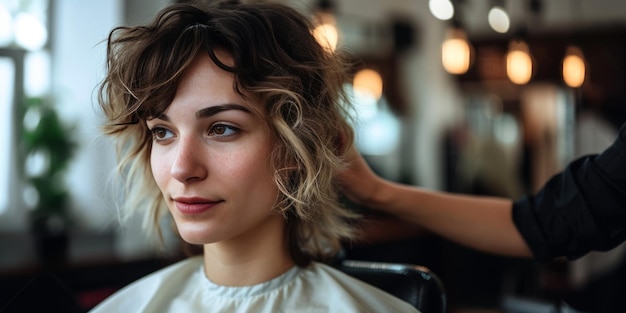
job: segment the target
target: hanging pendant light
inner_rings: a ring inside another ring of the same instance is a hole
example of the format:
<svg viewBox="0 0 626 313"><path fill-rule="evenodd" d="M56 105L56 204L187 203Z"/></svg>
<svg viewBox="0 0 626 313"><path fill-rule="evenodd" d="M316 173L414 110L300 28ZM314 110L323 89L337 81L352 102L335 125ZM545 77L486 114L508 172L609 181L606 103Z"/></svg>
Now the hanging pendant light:
<svg viewBox="0 0 626 313"><path fill-rule="evenodd" d="M488 23L493 30L499 33L507 33L510 27L510 18L508 13L503 7L499 6L494 6L489 10L488 15Z"/></svg>
<svg viewBox="0 0 626 313"><path fill-rule="evenodd" d="M353 81L354 90L367 95L378 101L381 97L383 93L383 80L380 74L375 70L366 68L359 71L355 74Z"/></svg>
<svg viewBox="0 0 626 313"><path fill-rule="evenodd" d="M470 67L471 57L471 46L467 39L465 32L460 27L453 27L448 30L446 38L442 44L442 63L445 70L449 73L458 75L466 73Z"/></svg>
<svg viewBox="0 0 626 313"><path fill-rule="evenodd" d="M315 37L319 44L323 46L326 50L330 52L335 51L338 41L339 35L334 17L330 14L326 13L319 13L318 16L319 21L315 27L313 33Z"/></svg>
<svg viewBox="0 0 626 313"><path fill-rule="evenodd" d="M585 79L586 68L583 54L580 48L575 46L571 46L566 49L566 54L563 60L562 68L563 78L564 82L571 88L576 88L580 87L583 83Z"/></svg>
<svg viewBox="0 0 626 313"><path fill-rule="evenodd" d="M532 75L533 69L532 59L529 50L528 46L523 40L513 40L509 45L509 49L506 58L506 70L508 78L515 84L522 85L527 84L530 80Z"/></svg>
<svg viewBox="0 0 626 313"><path fill-rule="evenodd" d="M428 2L429 10L433 16L440 20L447 20L451 19L454 15L454 7L453 3L449 0L429 0Z"/></svg>
<svg viewBox="0 0 626 313"><path fill-rule="evenodd" d="M339 39L339 31L337 27L337 23L333 12L334 6L331 0L321 0L318 5L318 9L315 13L314 20L315 28L314 26L313 34L319 44L323 46L328 52L334 52L337 46Z"/></svg>

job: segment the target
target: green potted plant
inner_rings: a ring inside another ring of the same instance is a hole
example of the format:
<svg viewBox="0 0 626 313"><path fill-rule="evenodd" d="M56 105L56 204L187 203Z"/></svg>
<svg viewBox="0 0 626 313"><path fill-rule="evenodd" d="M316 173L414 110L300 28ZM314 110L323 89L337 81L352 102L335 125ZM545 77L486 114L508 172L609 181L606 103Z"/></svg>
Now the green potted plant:
<svg viewBox="0 0 626 313"><path fill-rule="evenodd" d="M68 204L69 194L64 182L64 174L73 155L76 146L70 135L72 128L64 124L59 117L54 107L41 98L26 99L22 112L23 120L21 134L22 167L26 183L25 199L31 210L31 224L36 243L36 248L43 262L57 261L66 256L68 240L68 229L71 222Z"/></svg>

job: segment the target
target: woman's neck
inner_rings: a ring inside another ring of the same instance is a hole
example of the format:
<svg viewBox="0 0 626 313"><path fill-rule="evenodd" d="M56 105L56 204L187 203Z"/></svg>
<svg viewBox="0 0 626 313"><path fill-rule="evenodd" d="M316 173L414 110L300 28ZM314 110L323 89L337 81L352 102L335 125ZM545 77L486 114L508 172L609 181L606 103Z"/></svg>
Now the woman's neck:
<svg viewBox="0 0 626 313"><path fill-rule="evenodd" d="M277 215L276 218L272 218L259 228L252 232L245 233L228 240L204 245L204 268L206 276L215 284L227 286L249 286L268 281L284 273L295 264L289 252L285 232L285 222L282 216Z"/></svg>

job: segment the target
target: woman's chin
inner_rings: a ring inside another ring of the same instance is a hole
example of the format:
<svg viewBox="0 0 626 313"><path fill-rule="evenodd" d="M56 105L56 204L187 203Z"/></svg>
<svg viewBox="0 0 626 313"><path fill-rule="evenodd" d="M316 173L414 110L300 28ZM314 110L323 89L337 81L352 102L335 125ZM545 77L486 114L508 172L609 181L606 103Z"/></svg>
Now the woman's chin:
<svg viewBox="0 0 626 313"><path fill-rule="evenodd" d="M210 231L201 229L187 229L183 227L178 229L179 234L182 239L186 242L190 244L197 245L201 245L209 243L216 242L215 241L210 234Z"/></svg>

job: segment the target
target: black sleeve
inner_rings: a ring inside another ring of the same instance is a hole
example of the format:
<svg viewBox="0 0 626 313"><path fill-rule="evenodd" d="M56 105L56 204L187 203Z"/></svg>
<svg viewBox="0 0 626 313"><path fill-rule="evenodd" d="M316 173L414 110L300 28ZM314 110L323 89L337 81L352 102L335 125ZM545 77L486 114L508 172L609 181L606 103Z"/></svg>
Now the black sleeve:
<svg viewBox="0 0 626 313"><path fill-rule="evenodd" d="M626 240L626 123L620 129L618 138L610 147L599 155L586 156L572 162L563 172L552 177L536 195L523 198L513 204L512 219L529 246L537 260L544 262L559 256L565 256L572 260L582 256L593 250L607 251Z"/></svg>

